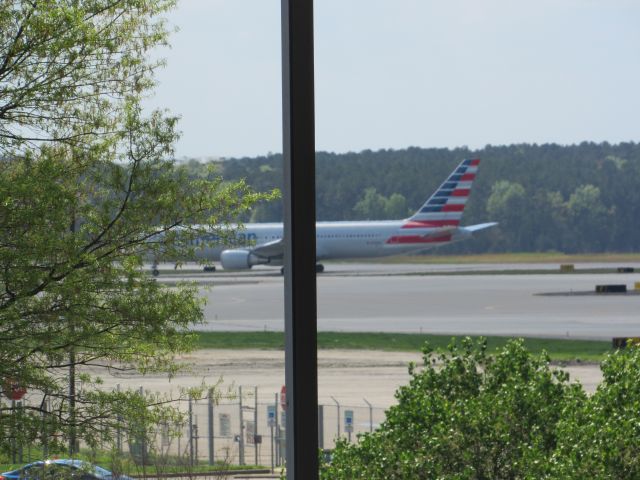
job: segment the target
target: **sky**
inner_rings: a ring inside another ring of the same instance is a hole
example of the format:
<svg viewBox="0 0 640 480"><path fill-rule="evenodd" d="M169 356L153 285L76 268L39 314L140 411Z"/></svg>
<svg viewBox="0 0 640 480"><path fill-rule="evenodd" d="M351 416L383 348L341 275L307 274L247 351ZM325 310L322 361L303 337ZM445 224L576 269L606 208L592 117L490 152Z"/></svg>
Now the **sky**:
<svg viewBox="0 0 640 480"><path fill-rule="evenodd" d="M640 1L626 0L315 0L315 30L316 150L335 152L404 148L412 146L446 148L525 143L559 143L640 141L640 27ZM148 108L165 108L181 117L182 136L176 147L177 158L253 157L282 151L280 0L180 0L177 8L166 16L170 26L180 28L171 38L171 48L159 52L168 65L157 73L158 87L154 97L147 102Z"/></svg>

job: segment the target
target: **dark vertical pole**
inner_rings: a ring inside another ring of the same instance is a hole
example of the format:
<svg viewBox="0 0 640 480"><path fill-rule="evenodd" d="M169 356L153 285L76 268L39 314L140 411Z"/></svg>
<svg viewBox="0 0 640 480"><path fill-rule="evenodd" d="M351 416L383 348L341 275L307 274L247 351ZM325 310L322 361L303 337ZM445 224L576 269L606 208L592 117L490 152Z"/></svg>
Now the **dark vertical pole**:
<svg viewBox="0 0 640 480"><path fill-rule="evenodd" d="M287 479L313 480L318 478L317 371L317 319L316 303L315 173L314 76L313 27L313 0L281 0L282 15L283 118L284 187L285 291L285 373L287 392L287 466Z"/></svg>

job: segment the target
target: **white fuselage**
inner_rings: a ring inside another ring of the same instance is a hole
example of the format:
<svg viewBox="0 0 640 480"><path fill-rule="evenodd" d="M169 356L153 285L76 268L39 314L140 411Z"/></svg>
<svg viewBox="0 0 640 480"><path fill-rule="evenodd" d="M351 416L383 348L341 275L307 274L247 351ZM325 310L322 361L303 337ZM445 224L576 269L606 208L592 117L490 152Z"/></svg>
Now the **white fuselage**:
<svg viewBox="0 0 640 480"><path fill-rule="evenodd" d="M415 239L428 232L433 234L435 228L416 228L408 230L401 227L407 223L406 219L393 221L354 221L316 222L316 251L318 260L333 259L380 257L415 252L461 240L467 237L462 227L453 232L444 232L442 237L436 237L429 240L416 242L406 241L397 242L389 239L398 238L406 239L410 236ZM244 224L243 229L238 232L235 245L217 245L214 239L209 239L210 245L198 251L197 257L219 261L221 251L231 248L249 248L280 240L283 236L283 223L265 223L251 224Z"/></svg>

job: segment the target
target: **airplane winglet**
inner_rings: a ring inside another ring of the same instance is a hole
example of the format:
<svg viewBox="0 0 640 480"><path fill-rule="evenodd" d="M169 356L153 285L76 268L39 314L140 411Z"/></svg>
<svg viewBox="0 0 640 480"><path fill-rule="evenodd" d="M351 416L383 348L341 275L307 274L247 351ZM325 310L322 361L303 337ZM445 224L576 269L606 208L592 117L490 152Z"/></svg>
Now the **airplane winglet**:
<svg viewBox="0 0 640 480"><path fill-rule="evenodd" d="M488 222L486 223L478 224L464 227L465 230L471 233L492 227L498 225L498 222Z"/></svg>

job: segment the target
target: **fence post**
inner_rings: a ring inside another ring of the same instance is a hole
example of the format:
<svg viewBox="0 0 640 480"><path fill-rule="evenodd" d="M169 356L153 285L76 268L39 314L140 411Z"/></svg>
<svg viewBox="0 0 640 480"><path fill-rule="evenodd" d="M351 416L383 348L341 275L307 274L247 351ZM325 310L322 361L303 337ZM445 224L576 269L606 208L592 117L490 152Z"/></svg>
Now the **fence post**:
<svg viewBox="0 0 640 480"><path fill-rule="evenodd" d="M270 443L271 465L271 472L273 475L275 466L274 459L275 450L274 437L274 422L277 418L277 404L274 405L274 415L273 420L269 411L267 416L269 421L270 435ZM271 405L268 405L268 410Z"/></svg>
<svg viewBox="0 0 640 480"><path fill-rule="evenodd" d="M208 395L208 430L209 444L208 442L209 450L209 465L213 466L215 462L214 461L214 417L213 394L211 388Z"/></svg>
<svg viewBox="0 0 640 480"><path fill-rule="evenodd" d="M324 405L318 405L318 445L320 450L324 450Z"/></svg>
<svg viewBox="0 0 640 480"><path fill-rule="evenodd" d="M45 399L42 403L42 440L43 454L43 458L48 458L48 440L47 423L48 419L47 415L49 410L48 405L49 399L45 397Z"/></svg>
<svg viewBox="0 0 640 480"><path fill-rule="evenodd" d="M335 403L337 407L337 434L336 438L339 438L340 436L340 405L338 401L332 396L331 397L332 399Z"/></svg>
<svg viewBox="0 0 640 480"><path fill-rule="evenodd" d="M141 459L143 470L147 462L147 445L146 441L147 433L146 427L145 427L141 435L141 449L142 447L141 455ZM139 389L139 395L144 398L144 390L142 386L140 386Z"/></svg>
<svg viewBox="0 0 640 480"><path fill-rule="evenodd" d="M194 456L193 433L193 414L192 399L190 394L188 400L188 413L189 429L188 427L189 443L190 465L194 466Z"/></svg>
<svg viewBox="0 0 640 480"><path fill-rule="evenodd" d="M195 452L193 465L197 465L198 463L198 442L199 438L198 429L198 418L196 414L195 418L195 422L193 425L195 444L194 452Z"/></svg>
<svg viewBox="0 0 640 480"><path fill-rule="evenodd" d="M279 394L275 392L275 448L276 466L280 466L280 452L279 448L280 438L279 415L278 413L279 399Z"/></svg>
<svg viewBox="0 0 640 480"><path fill-rule="evenodd" d="M178 457L181 459L183 453L181 449L181 441L183 430L183 424L180 423L176 423L176 429L178 429L177 442Z"/></svg>
<svg viewBox="0 0 640 480"><path fill-rule="evenodd" d="M18 443L18 449L19 463L23 463L23 444L22 437ZM22 423L23 419L24 410L22 400L17 403L18 408L19 416L18 414L19 422Z"/></svg>
<svg viewBox="0 0 640 480"><path fill-rule="evenodd" d="M372 404L368 402L365 398L363 398L364 402L368 405L369 409L369 423L370 427L369 431L372 432L373 432L372 410Z"/></svg>
<svg viewBox="0 0 640 480"><path fill-rule="evenodd" d="M11 419L12 423L11 430L11 443L12 463L15 464L17 463L17 437L16 439L17 432L16 425L17 427L16 408L16 401L12 399L11 404Z"/></svg>
<svg viewBox="0 0 640 480"><path fill-rule="evenodd" d="M121 415L118 414L116 419L117 423L116 436L116 444L117 452L122 455L122 433L121 429L122 419ZM120 390L120 384L117 384L117 391L119 394Z"/></svg>
<svg viewBox="0 0 640 480"><path fill-rule="evenodd" d="M239 465L245 465L244 446L245 448L244 441L244 433L243 410L242 387L243 386L239 386L239 420L240 424L239 431Z"/></svg>
<svg viewBox="0 0 640 480"><path fill-rule="evenodd" d="M258 388L256 385L254 388L254 443L255 463L256 467L258 464L258 445L257 441L258 433Z"/></svg>

